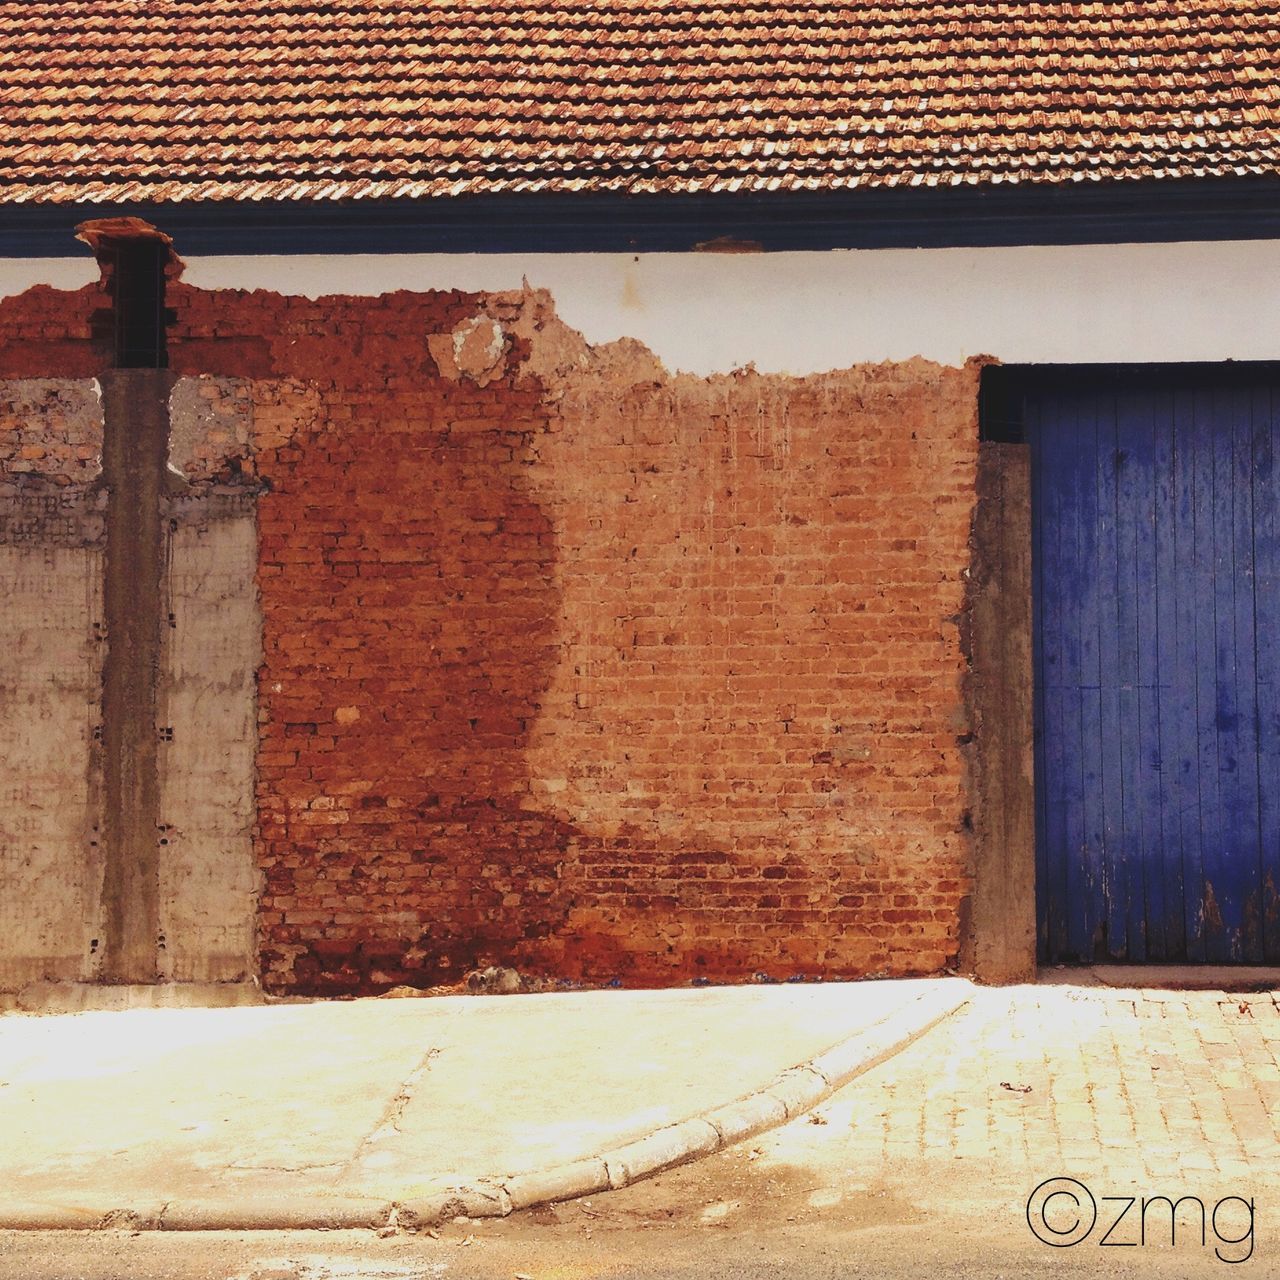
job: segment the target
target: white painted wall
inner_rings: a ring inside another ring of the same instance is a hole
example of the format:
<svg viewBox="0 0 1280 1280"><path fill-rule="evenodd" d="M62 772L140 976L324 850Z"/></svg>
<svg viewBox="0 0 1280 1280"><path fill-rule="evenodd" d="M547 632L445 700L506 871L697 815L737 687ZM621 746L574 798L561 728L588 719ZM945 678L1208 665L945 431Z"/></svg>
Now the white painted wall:
<svg viewBox="0 0 1280 1280"><path fill-rule="evenodd" d="M85 257L65 258L26 258L0 259L0 296L12 296L38 284L49 285L58 289L75 290L98 280L100 273L95 261L85 250Z"/></svg>
<svg viewBox="0 0 1280 1280"><path fill-rule="evenodd" d="M764 254L581 254L202 257L189 259L185 281L203 288L260 288L315 297L330 293L374 295L398 289L510 290L528 283L552 291L560 316L594 343L634 336L655 351L669 368L705 374L754 363L760 371L805 374L867 361L923 356L952 365L981 353L1012 363L1280 359L1280 240L1150 244L850 251ZM15 293L37 281L77 288L97 275L92 259L0 260L0 294Z"/></svg>

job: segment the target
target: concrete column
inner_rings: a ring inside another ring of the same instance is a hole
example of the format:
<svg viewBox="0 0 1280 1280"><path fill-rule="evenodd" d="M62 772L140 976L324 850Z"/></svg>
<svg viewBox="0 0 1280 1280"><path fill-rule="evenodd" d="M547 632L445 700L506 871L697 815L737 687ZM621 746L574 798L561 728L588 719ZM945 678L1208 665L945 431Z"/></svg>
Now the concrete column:
<svg viewBox="0 0 1280 1280"><path fill-rule="evenodd" d="M1025 444L986 442L980 446L971 579L972 678L968 692L974 731L974 877L970 953L975 976L986 983L1009 983L1033 980L1036 972L1035 817L1034 809L1031 528L1029 450Z"/></svg>
<svg viewBox="0 0 1280 1280"><path fill-rule="evenodd" d="M164 549L162 525L169 429L169 394L176 377L165 369L119 369L101 376L104 424L103 479L108 491L104 608L108 645L103 674L104 866L103 903L104 925L102 978L110 983L150 983L158 979L159 887L159 806L157 692L160 674Z"/></svg>

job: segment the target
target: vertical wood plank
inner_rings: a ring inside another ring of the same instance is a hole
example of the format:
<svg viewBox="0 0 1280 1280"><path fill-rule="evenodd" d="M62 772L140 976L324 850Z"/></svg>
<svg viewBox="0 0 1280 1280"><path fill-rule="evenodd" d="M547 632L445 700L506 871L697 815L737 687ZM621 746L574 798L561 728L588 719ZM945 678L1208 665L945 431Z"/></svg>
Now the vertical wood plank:
<svg viewBox="0 0 1280 1280"><path fill-rule="evenodd" d="M1043 573L1047 551L1046 539L1056 539L1054 489L1053 479L1046 479L1043 451L1042 404L1039 397L1024 398L1023 419L1031 457L1032 595L1033 733L1035 807L1037 954L1040 963L1051 963L1059 957L1065 929L1053 915L1061 900L1061 889L1055 880L1060 870L1060 858L1052 857L1047 818L1045 784L1047 778L1045 711L1047 673L1057 664L1046 656Z"/></svg>
<svg viewBox="0 0 1280 1280"><path fill-rule="evenodd" d="M1146 879L1148 956L1152 961L1175 961L1185 956L1186 936L1183 903L1180 762L1183 758L1177 701L1178 639L1177 598L1182 571L1178 561L1175 478L1174 396L1163 391L1152 400L1152 523L1154 571L1153 607L1147 616L1155 632L1154 665L1150 672L1150 718L1143 721L1151 726L1147 753L1156 793L1148 796L1148 814L1153 813L1153 847L1148 850ZM1144 687L1149 677L1144 669Z"/></svg>
<svg viewBox="0 0 1280 1280"><path fill-rule="evenodd" d="M1194 392L1180 388L1174 395L1174 485L1176 512L1175 542L1177 566L1175 606L1176 622L1175 637L1176 665L1172 677L1171 698L1173 735L1176 745L1176 807L1181 830L1183 898L1182 907L1186 960L1201 963L1205 957L1202 902L1203 882L1201 847L1200 744L1199 726L1197 600L1198 593L1196 500L1199 442L1196 426Z"/></svg>
<svg viewBox="0 0 1280 1280"><path fill-rule="evenodd" d="M1213 416L1212 389L1197 388L1191 395L1195 448L1194 471L1193 609L1196 643L1195 665L1197 754L1200 813L1200 846L1201 898L1193 905L1199 916L1205 961L1224 962L1227 956L1221 919L1210 902L1219 873L1219 847L1223 818L1220 795L1217 719L1217 675L1218 641L1216 581L1215 474L1215 440L1211 427Z"/></svg>
<svg viewBox="0 0 1280 1280"><path fill-rule="evenodd" d="M1198 424L1205 451L1212 461L1204 480L1209 490L1203 497L1208 520L1200 561L1208 575L1200 600L1201 621L1212 618L1207 647L1201 654L1202 814L1206 958L1214 964L1239 960L1240 911L1235 879L1238 862L1238 799L1235 782L1238 775L1235 627L1232 468L1232 440L1229 393L1215 386L1202 393Z"/></svg>
<svg viewBox="0 0 1280 1280"><path fill-rule="evenodd" d="M1065 448L1060 416L1052 405L1040 404L1033 419L1040 507L1038 512L1039 552L1036 576L1039 593L1036 641L1039 651L1041 729L1039 737L1040 767L1037 774L1038 808L1046 847L1051 853L1042 882L1050 951L1054 957L1072 957L1072 939L1067 912L1071 897L1067 802L1062 782L1067 765L1064 752L1065 656L1067 641L1062 624L1061 593L1070 534L1066 496L1069 491L1069 456Z"/></svg>
<svg viewBox="0 0 1280 1280"><path fill-rule="evenodd" d="M1122 551L1121 624L1135 650L1126 682L1125 805L1126 841L1125 852L1129 867L1128 938L1127 959L1134 963L1165 956L1163 932L1163 884L1160 854L1158 682L1158 582L1154 517L1157 458L1153 395L1143 387L1122 395L1120 448L1128 455L1121 469Z"/></svg>
<svg viewBox="0 0 1280 1280"><path fill-rule="evenodd" d="M1254 965L1263 961L1258 755L1254 521L1252 494L1253 450L1252 393L1248 388L1232 387L1228 401L1231 462L1232 557L1234 566L1232 583L1235 665L1233 721L1229 729L1233 742L1235 766L1231 781L1232 863L1228 873L1235 902L1231 913L1239 922L1234 959Z"/></svg>
<svg viewBox="0 0 1280 1280"><path fill-rule="evenodd" d="M1023 444L984 441L979 446L970 584L971 670L967 693L977 751L972 761L974 870L968 961L979 981L1002 983L1034 980L1037 955L1038 924L1036 910L1037 860L1043 856L1036 838L1033 749L1032 586L1031 578L1032 538L1028 448Z"/></svg>
<svg viewBox="0 0 1280 1280"><path fill-rule="evenodd" d="M1125 856L1124 769L1125 743L1119 598L1122 588L1120 573L1118 447L1115 398L1107 395L1097 402L1098 424L1097 465L1097 552L1096 589L1089 627L1097 633L1098 652L1097 672L1089 678L1098 688L1100 714L1096 749L1100 765L1101 840L1098 852L1104 895L1104 916L1097 957L1123 961L1128 922L1128 870Z"/></svg>
<svg viewBox="0 0 1280 1280"><path fill-rule="evenodd" d="M1059 427L1067 481L1065 525L1072 535L1064 549L1057 624L1064 636L1060 733L1062 741L1061 785L1063 790L1067 865L1067 908L1071 954L1084 961L1098 957L1102 943L1105 886L1103 856L1102 813L1096 802L1101 766L1098 755L1098 504L1096 474L1098 419L1095 403L1087 395L1066 397Z"/></svg>
<svg viewBox="0 0 1280 1280"><path fill-rule="evenodd" d="M1116 566L1113 605L1115 636L1115 668L1105 677L1113 689L1117 711L1116 800L1116 836L1109 857L1114 870L1113 926L1109 931L1111 957L1131 961L1134 935L1140 927L1134 915L1141 912L1142 892L1140 835L1137 829L1135 754L1138 748L1136 716L1137 650L1135 606L1132 587L1133 563L1136 552L1133 524L1133 470L1141 463L1134 457L1131 416L1132 396L1120 389L1108 400L1114 427L1113 452Z"/></svg>
<svg viewBox="0 0 1280 1280"><path fill-rule="evenodd" d="M1275 467L1278 445L1276 425L1277 401L1275 389L1266 386L1255 391L1252 400L1253 449L1252 488L1254 519L1255 575L1255 646L1258 748L1260 869L1263 924L1263 956L1266 964L1280 964L1280 532L1277 528L1276 506L1280 501L1280 480Z"/></svg>

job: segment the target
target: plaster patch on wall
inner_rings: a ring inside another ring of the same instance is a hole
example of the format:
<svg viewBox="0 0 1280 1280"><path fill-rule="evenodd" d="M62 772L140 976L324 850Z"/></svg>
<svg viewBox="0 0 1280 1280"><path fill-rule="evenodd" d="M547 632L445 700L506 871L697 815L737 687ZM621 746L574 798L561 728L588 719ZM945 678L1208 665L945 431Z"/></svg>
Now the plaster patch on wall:
<svg viewBox="0 0 1280 1280"><path fill-rule="evenodd" d="M187 377L176 381L170 397L169 465L171 470L188 481L234 481L252 472L253 406L248 383L240 378Z"/></svg>
<svg viewBox="0 0 1280 1280"><path fill-rule="evenodd" d="M160 862L161 976L168 980L218 982L246 980L255 972L255 925L259 878L253 854L254 762L257 739L255 680L261 657L261 617L256 588L257 531L251 494L183 498L172 503L167 576L170 618L161 691L160 811L162 816Z"/></svg>
<svg viewBox="0 0 1280 1280"><path fill-rule="evenodd" d="M104 413L99 387L93 380L0 380L0 580L6 603L0 614L0 990L43 980L92 980L106 948L102 772L103 663L107 641L103 595L107 491L100 481ZM168 502L169 616L154 621L167 643L160 691L161 781L160 879L163 895L158 973L171 980L222 981L242 979L254 973L257 876L251 844L256 726L255 676L260 659L261 629L255 582L257 554L251 450L253 419L247 384L235 379L194 378L180 381L172 391L173 453L194 489Z"/></svg>
<svg viewBox="0 0 1280 1280"><path fill-rule="evenodd" d="M19 547L101 547L105 536L105 515L106 495L103 490L53 489L46 487L24 486L10 491L0 490L0 545Z"/></svg>
<svg viewBox="0 0 1280 1280"><path fill-rule="evenodd" d="M102 870L97 831L100 778L94 735L98 726L104 644L102 598L104 494L93 485L101 468L102 410L97 385L88 380L20 379L0 381L0 587L5 605L0 611L0 989L13 989L44 979L83 979L93 974L98 954Z"/></svg>
<svg viewBox="0 0 1280 1280"><path fill-rule="evenodd" d="M53 487L86 486L96 479L102 470L103 422L100 390L96 381L77 379L13 379L0 382L0 483L11 487L21 481L42 481Z"/></svg>
<svg viewBox="0 0 1280 1280"><path fill-rule="evenodd" d="M96 855L96 777L93 744L101 686L102 649L93 624L101 618L102 551L94 546L46 546L31 537L20 543L0 546L0 580L5 598L0 614L0 990L13 990L40 980L77 980L91 977L102 870Z"/></svg>
<svg viewBox="0 0 1280 1280"><path fill-rule="evenodd" d="M74 291L95 283L100 279L101 271L93 255L86 250L78 256L50 258L0 258L0 297L16 296L35 286L46 285L61 290Z"/></svg>
<svg viewBox="0 0 1280 1280"><path fill-rule="evenodd" d="M631 385L664 383L675 376L652 350L637 339L627 337L595 345L560 316L555 299L548 290L531 288L526 281L520 290L487 295L482 301L483 311L458 327L487 323L499 329L509 345L512 339L519 343L521 372L544 384L546 393L554 399L561 395L577 375L607 376L613 382Z"/></svg>
<svg viewBox="0 0 1280 1280"><path fill-rule="evenodd" d="M801 375L868 362L920 356L953 365L986 352L1007 363L1163 362L1275 359L1280 319L1280 239L1159 243L731 254L387 254L211 256L188 258L184 282L202 289L271 290L285 295L374 297L403 290L496 293L518 290L524 280L554 293L564 319L597 346L629 335L644 342L667 366L705 375L754 364L761 371ZM71 290L95 283L98 266L87 257L0 260L0 296L15 296L40 283Z"/></svg>
<svg viewBox="0 0 1280 1280"><path fill-rule="evenodd" d="M203 376L179 378L170 394L170 470L192 486L170 500L166 568L167 619L160 701L160 973L167 981L244 981L256 973L256 918L259 878L251 842L255 814L256 676L261 660L262 623L256 585L257 545L254 445L255 421L251 383L241 378Z"/></svg>
<svg viewBox="0 0 1280 1280"><path fill-rule="evenodd" d="M450 333L427 335L428 348L442 376L455 380L463 376L483 388L502 373L508 340L500 324L489 316L479 315L459 323Z"/></svg>

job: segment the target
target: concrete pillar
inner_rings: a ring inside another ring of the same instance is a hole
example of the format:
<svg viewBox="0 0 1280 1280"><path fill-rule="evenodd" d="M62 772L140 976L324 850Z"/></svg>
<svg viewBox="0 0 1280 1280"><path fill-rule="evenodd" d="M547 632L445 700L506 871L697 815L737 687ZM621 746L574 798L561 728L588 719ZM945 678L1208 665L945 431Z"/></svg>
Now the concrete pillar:
<svg viewBox="0 0 1280 1280"><path fill-rule="evenodd" d="M158 979L159 887L159 810L157 696L160 675L164 556L162 527L169 430L169 395L176 376L164 369L119 369L101 376L104 423L103 480L108 491L104 609L108 646L104 664L102 722L104 803L103 980L120 983L149 983Z"/></svg>
<svg viewBox="0 0 1280 1280"><path fill-rule="evenodd" d="M985 442L980 447L971 582L972 677L968 694L974 733L974 878L969 952L975 977L992 984L1035 980L1036 967L1035 828L1031 574L1031 517L1029 451L1025 444Z"/></svg>

